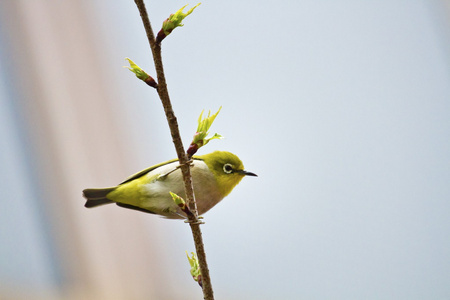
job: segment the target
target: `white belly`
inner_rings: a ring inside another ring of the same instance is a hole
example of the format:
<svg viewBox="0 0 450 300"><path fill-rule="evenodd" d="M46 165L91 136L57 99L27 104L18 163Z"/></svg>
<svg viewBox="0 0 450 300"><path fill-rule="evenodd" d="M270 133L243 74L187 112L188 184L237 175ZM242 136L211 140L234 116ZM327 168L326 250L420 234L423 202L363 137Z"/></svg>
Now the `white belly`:
<svg viewBox="0 0 450 300"><path fill-rule="evenodd" d="M152 171L145 175L151 181L143 186L143 192L145 196L139 206L169 218L180 218L185 215L173 201L169 193L172 192L186 199L182 174L180 169L173 171L179 164L177 161ZM194 160L194 165L191 170L198 213L201 215L205 213L216 204L223 199L219 192L215 178L203 161ZM168 176L160 176L171 172Z"/></svg>

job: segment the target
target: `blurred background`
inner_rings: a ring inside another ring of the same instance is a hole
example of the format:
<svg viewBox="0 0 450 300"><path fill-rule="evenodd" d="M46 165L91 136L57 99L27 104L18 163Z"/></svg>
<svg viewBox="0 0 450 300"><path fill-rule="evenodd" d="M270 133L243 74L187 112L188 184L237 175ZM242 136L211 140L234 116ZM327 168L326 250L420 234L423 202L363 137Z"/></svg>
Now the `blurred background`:
<svg viewBox="0 0 450 300"><path fill-rule="evenodd" d="M233 1L204 1L163 43L163 54L169 90L186 146L191 140L200 111L223 107L211 131L224 135L226 140L210 142L199 154L219 149L238 153L248 170L257 173L259 178L245 178L229 197L205 215L203 230L212 281L217 299L450 299L450 1L429 0L335 1ZM0 299L202 299L201 290L191 278L185 251L195 251L188 224L111 206L88 210L80 193L84 188L114 186L131 174L156 163L176 157L163 110L155 91L138 80L125 68L127 56L153 75L152 55L134 1L111 1L1 0L0 5ZM155 32L159 31L162 21L187 2L175 0L146 2Z"/></svg>

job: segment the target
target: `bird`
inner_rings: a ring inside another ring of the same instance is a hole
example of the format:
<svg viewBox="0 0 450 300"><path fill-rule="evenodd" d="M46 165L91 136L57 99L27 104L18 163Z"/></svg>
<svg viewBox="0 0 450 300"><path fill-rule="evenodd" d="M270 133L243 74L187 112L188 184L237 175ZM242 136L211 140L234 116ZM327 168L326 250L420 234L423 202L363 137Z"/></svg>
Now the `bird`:
<svg viewBox="0 0 450 300"><path fill-rule="evenodd" d="M174 159L147 168L129 177L117 186L106 188L90 188L83 190L83 195L87 200L84 207L90 208L112 203L121 207L158 215L170 219L186 219L186 214L174 201L169 192L177 194L181 197L185 197L184 183L178 160ZM258 176L245 170L242 161L235 154L225 151L215 151L211 153L192 157L191 173L198 214L203 215L228 195L245 176Z"/></svg>

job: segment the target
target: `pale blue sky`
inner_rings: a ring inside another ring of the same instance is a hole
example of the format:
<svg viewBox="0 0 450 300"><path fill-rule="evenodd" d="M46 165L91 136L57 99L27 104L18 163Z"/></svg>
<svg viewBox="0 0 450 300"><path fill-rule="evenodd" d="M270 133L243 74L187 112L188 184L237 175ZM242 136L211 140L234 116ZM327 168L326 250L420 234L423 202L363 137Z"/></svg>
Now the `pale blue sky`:
<svg viewBox="0 0 450 300"><path fill-rule="evenodd" d="M232 195L207 215L207 224L204 229L214 282L218 293L228 294L231 299L404 299L446 298L450 296L450 239L450 184L450 79L445 17L437 2L419 1L388 1L368 2L346 1L229 1L225 3L205 2L185 22L185 27L176 31L163 48L169 86L185 139L189 139L194 126L193 121L201 109L224 107L213 127L228 139L211 143L207 150L226 149L239 154L248 169L259 174L259 178L245 178ZM131 56L142 65L149 61L148 50L138 19L122 24L123 36L113 58ZM145 88L130 80L130 87L136 85L134 93L142 96L140 112L154 111L159 123L163 121L159 104L150 102ZM155 138L171 151L170 137L164 130ZM162 20L156 16L163 14L156 6L151 15L156 27ZM151 140L146 147L153 149L156 140ZM118 10L113 16L118 17L124 11Z"/></svg>

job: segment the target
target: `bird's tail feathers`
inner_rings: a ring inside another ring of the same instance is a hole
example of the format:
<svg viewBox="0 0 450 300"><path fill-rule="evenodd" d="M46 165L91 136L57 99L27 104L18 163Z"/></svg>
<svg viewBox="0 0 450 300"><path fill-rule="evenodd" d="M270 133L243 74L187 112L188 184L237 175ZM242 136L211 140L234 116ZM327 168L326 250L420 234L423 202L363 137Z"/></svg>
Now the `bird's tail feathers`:
<svg viewBox="0 0 450 300"><path fill-rule="evenodd" d="M114 202L106 198L107 194L114 190L115 186L110 188L91 189L87 189L83 190L83 195L87 200L85 204L85 207L89 208L98 206L106 204L113 203Z"/></svg>

